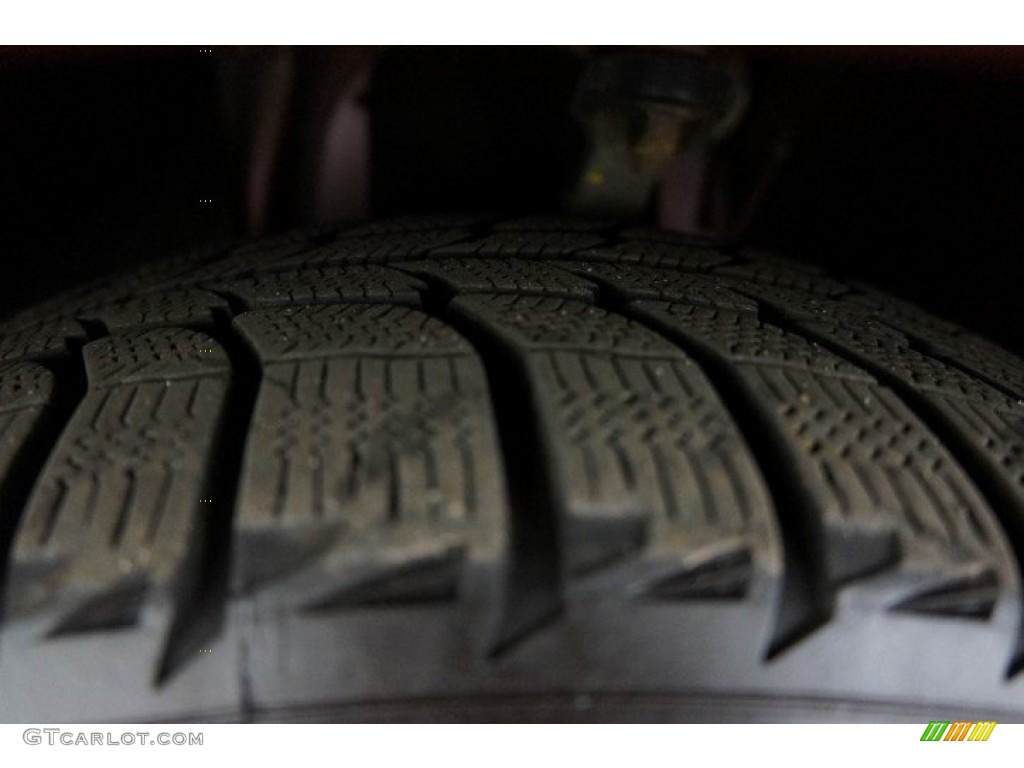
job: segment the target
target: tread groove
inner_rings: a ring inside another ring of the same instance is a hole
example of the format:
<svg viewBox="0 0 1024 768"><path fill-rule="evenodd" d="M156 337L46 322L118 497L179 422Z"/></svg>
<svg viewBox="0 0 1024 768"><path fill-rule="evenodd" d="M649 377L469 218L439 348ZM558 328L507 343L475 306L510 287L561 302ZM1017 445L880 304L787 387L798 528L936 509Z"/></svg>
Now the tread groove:
<svg viewBox="0 0 1024 768"><path fill-rule="evenodd" d="M500 658L563 612L562 553L558 524L561 514L559 496L553 485L549 452L536 419L536 395L529 375L515 353L481 326L446 305L450 295L426 306L427 311L439 316L472 344L483 365L488 385L504 469L509 511L509 558L505 599L500 622L489 652L490 658Z"/></svg>
<svg viewBox="0 0 1024 768"><path fill-rule="evenodd" d="M230 378L226 395L226 404L211 444L211 458L201 482L201 497L213 500L204 520L200 520L202 548L190 555L196 559L190 579L182 583L183 601L189 609L177 612L170 628L154 679L156 685L163 685L185 664L191 661L202 646L217 637L223 629L227 608L232 557L231 542L244 446L262 373L260 366L248 348L232 331L230 313L216 313L216 326L209 334L226 352L230 367ZM190 399L203 384L198 379L189 395Z"/></svg>

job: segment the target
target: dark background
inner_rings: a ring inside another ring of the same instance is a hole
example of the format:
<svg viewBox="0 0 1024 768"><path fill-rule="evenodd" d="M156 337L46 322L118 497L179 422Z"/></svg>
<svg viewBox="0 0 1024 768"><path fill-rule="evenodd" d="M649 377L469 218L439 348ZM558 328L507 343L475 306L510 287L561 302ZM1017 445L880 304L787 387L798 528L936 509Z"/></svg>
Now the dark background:
<svg viewBox="0 0 1024 768"><path fill-rule="evenodd" d="M255 225L246 215L246 154L255 121L237 117L239 82L252 94L262 89L261 61L282 55L282 49L213 48L210 54L195 48L0 49L0 313L6 314L77 281L193 247L310 223L302 188L310 103L371 60L372 78L357 99L369 122L369 193L363 209L379 215L408 211L501 210L555 212L580 163L584 140L570 113L571 95L582 66L581 52L567 48L395 48L352 52L292 51L299 93L313 94L289 104L283 121L284 150L275 160L269 217ZM733 175L735 189L751 183L769 156L779 158L766 191L745 225L745 242L790 253L897 292L1024 352L1019 294L1024 283L1024 218L1021 214L1024 150L1024 58L1014 49L760 50L743 52L750 75L752 100L746 125L718 151L722 172Z"/></svg>

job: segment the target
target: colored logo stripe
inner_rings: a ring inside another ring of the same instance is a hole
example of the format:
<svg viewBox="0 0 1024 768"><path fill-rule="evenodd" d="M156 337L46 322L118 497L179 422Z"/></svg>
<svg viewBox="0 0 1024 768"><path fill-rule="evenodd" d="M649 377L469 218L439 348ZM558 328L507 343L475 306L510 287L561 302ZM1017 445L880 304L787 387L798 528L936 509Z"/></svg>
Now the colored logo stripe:
<svg viewBox="0 0 1024 768"><path fill-rule="evenodd" d="M987 741L997 723L993 721L970 722L966 721L930 721L921 737L920 741Z"/></svg>
<svg viewBox="0 0 1024 768"><path fill-rule="evenodd" d="M951 726L945 736L944 741L960 741L964 740L973 725L972 722L957 721L952 723Z"/></svg>
<svg viewBox="0 0 1024 768"><path fill-rule="evenodd" d="M978 722L967 739L971 741L987 741L993 730L996 725L996 721Z"/></svg>

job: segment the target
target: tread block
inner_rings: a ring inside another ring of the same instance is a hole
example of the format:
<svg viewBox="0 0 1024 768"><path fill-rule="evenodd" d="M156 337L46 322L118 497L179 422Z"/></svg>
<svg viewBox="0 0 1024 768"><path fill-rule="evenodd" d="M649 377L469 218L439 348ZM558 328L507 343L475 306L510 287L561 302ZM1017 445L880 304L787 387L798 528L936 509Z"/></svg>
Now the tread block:
<svg viewBox="0 0 1024 768"><path fill-rule="evenodd" d="M490 327L510 344L536 349L548 349L562 351L620 351L637 356L650 355L678 359L683 357L675 346L637 324L581 302L559 298L507 295L486 295L481 298L470 296L457 298L453 305L461 310L486 312Z"/></svg>
<svg viewBox="0 0 1024 768"><path fill-rule="evenodd" d="M724 249L723 243L712 237L678 231L670 231L641 225L626 228L619 232L619 238L623 241L634 241L667 244L679 247L685 247L690 246L709 249Z"/></svg>
<svg viewBox="0 0 1024 768"><path fill-rule="evenodd" d="M441 243L464 236L445 232L427 233L420 238L397 234L347 238L343 242L329 228L247 244L231 250L222 258L187 269L169 269L158 279L150 279L144 291L159 291L187 286L206 287L213 284L277 272L300 272L308 268L323 267L332 264L358 264L390 260L389 256L401 258L427 251L432 238Z"/></svg>
<svg viewBox="0 0 1024 768"><path fill-rule="evenodd" d="M594 285L567 272L542 263L536 263L520 259L486 259L454 257L443 259L395 264L396 267L431 280L453 294L481 293L559 296L587 301L592 301L595 291Z"/></svg>
<svg viewBox="0 0 1024 768"><path fill-rule="evenodd" d="M504 523L501 472L483 372L470 346L450 327L414 309L380 305L331 305L279 311L261 310L240 315L234 322L264 363L265 374L256 405L241 484L239 534L251 541L239 550L246 554L235 578L240 589L259 581L268 588L268 578L253 576L269 569L259 555L274 556L265 546L270 532L277 532L281 540L300 539L310 530L331 531L331 546L316 551L293 545L291 551L307 552L306 570L323 568L318 581L346 582L362 551L401 563L416 556L415 541L431 542L430 548L470 547L468 556L494 563L502 557ZM308 588L298 586L290 602L309 603ZM293 562L279 572L295 574L302 566Z"/></svg>
<svg viewBox="0 0 1024 768"><path fill-rule="evenodd" d="M536 230L538 231L497 231L480 237L446 245L433 251L435 256L513 257L555 257L562 256L605 243L606 238L596 233Z"/></svg>
<svg viewBox="0 0 1024 768"><path fill-rule="evenodd" d="M823 518L829 579L834 585L897 565L917 580L922 573L937 583L966 561L997 570L1006 595L1017 588L996 517L945 447L890 389L876 383L870 375L796 335L758 321L757 317L681 303L638 301L630 305L637 315L733 365L747 396L773 425L775 441L800 479L799 484Z"/></svg>
<svg viewBox="0 0 1024 768"><path fill-rule="evenodd" d="M851 305L908 337L918 351L973 374L1017 399L1024 399L1024 361L996 344L966 330L955 324L929 314L914 304L863 287L860 292L849 297ZM835 305L829 305L825 310L835 312Z"/></svg>
<svg viewBox="0 0 1024 768"><path fill-rule="evenodd" d="M98 297L101 302L121 299L137 293L166 290L191 284L189 278L198 273L220 268L220 264L229 259L230 247L212 246L138 266L115 278L108 278L110 289L117 289L118 293Z"/></svg>
<svg viewBox="0 0 1024 768"><path fill-rule="evenodd" d="M998 473L1003 480L1009 496L1019 502L1024 492L1024 409L1007 401L1002 405L984 401L975 401L949 397L934 404L949 421L972 441L977 450L985 455L993 472Z"/></svg>
<svg viewBox="0 0 1024 768"><path fill-rule="evenodd" d="M889 316L912 322L919 327L925 327L955 336L966 332L964 328L954 323L935 316L929 313L920 306L854 280L848 280L852 292L843 298L851 310L863 312L867 311L879 317Z"/></svg>
<svg viewBox="0 0 1024 768"><path fill-rule="evenodd" d="M188 274L204 267L225 255L222 248L209 247L164 259L119 274L100 277L58 293L52 297L14 315L3 323L3 327L18 328L46 321L73 321L81 315L97 308L126 301L139 294L160 290L161 284L172 279L171 286L183 285L181 280L172 280L177 275Z"/></svg>
<svg viewBox="0 0 1024 768"><path fill-rule="evenodd" d="M139 269L128 275L125 284L135 289L132 293L157 292L198 285L206 281L234 275L247 274L264 263L269 263L301 253L331 239L333 234L329 229L315 228L286 233L272 238L236 244L232 247L216 247L174 258L163 260Z"/></svg>
<svg viewBox="0 0 1024 768"><path fill-rule="evenodd" d="M20 499L15 502L9 490L14 486L21 486L21 493L27 491L29 478L21 475L26 469L19 463L27 453L39 453L38 440L39 429L46 424L54 394L56 383L53 373L43 366L29 362L0 362L0 586L6 569L6 558L10 541L21 514Z"/></svg>
<svg viewBox="0 0 1024 768"><path fill-rule="evenodd" d="M732 290L727 280L710 276L684 272L677 269L668 269L632 264L622 265L599 262L578 261L557 263L559 267L599 284L620 302L636 299L646 299L676 301L686 301L693 304L756 314L757 308L756 302Z"/></svg>
<svg viewBox="0 0 1024 768"><path fill-rule="evenodd" d="M576 253L572 258L584 261L604 262L642 265L652 267L662 267L701 272L719 266L731 263L734 258L724 253L692 245L683 246L640 240L625 240L615 244L583 249Z"/></svg>
<svg viewBox="0 0 1024 768"><path fill-rule="evenodd" d="M917 346L923 353L936 357L971 373L1003 391L1013 398L1024 401L1024 365L1020 360L998 345L974 334L964 333L954 336L941 333L930 327L924 328L901 320L895 321L889 320L889 324L913 338Z"/></svg>
<svg viewBox="0 0 1024 768"><path fill-rule="evenodd" d="M769 502L763 483L736 428L703 374L675 345L631 320L575 300L476 294L454 299L451 310L507 346L525 364L539 403L541 426L555 453L555 467L563 497L555 502L564 511L565 566L570 575L582 576L612 566L645 573L658 564L677 563L709 547L742 539L753 549L759 578L766 584L777 574L780 554Z"/></svg>
<svg viewBox="0 0 1024 768"><path fill-rule="evenodd" d="M234 324L263 362L311 359L323 357L373 355L384 349L387 353L421 356L469 354L473 349L454 329L422 312L404 306L365 304L340 304L332 305L292 307L271 311L256 311L239 315Z"/></svg>
<svg viewBox="0 0 1024 768"><path fill-rule="evenodd" d="M407 234L417 234L421 232L453 230L466 231L484 225L495 217L494 216L454 214L409 214L390 217L379 221L372 221L356 225L339 233L339 239L355 238L373 236L387 236Z"/></svg>
<svg viewBox="0 0 1024 768"><path fill-rule="evenodd" d="M42 407L47 405L52 398L55 384L54 376L48 369L40 365L28 362L13 362L11 363L0 363L0 414Z"/></svg>
<svg viewBox="0 0 1024 768"><path fill-rule="evenodd" d="M691 332L692 338L701 340L733 363L749 363L753 365L769 365L847 379L874 380L864 370L825 350L821 346L798 335L785 333L781 328L761 323L754 314L729 308L721 308L686 302L651 302L643 300L630 303L634 309L657 308L672 317L673 328L684 326Z"/></svg>
<svg viewBox="0 0 1024 768"><path fill-rule="evenodd" d="M86 336L85 329L71 318L44 319L18 326L0 326L0 361L11 361L40 359L68 354L68 340L84 340Z"/></svg>
<svg viewBox="0 0 1024 768"><path fill-rule="evenodd" d="M166 326L181 326L213 328L215 309L228 310L227 301L212 293L192 288L183 288L172 292L153 292L134 295L118 301L104 304L78 312L77 317L80 321L102 324L109 334L129 330Z"/></svg>
<svg viewBox="0 0 1024 768"><path fill-rule="evenodd" d="M764 306L770 307L782 317L812 335L827 339L851 355L885 369L916 389L998 404L1008 403L1010 397L961 369L916 350L907 335L891 324L850 302L810 296L799 291L744 282L736 284L736 288L755 298Z"/></svg>
<svg viewBox="0 0 1024 768"><path fill-rule="evenodd" d="M422 282L399 271L374 265L353 265L349 266L328 266L306 269L294 269L281 272L260 272L251 276L212 282L206 287L236 297L249 309L300 304L367 302L398 303L414 305L420 303L420 294L427 288Z"/></svg>
<svg viewBox="0 0 1024 768"><path fill-rule="evenodd" d="M289 257L263 262L263 269L270 271L283 271L288 269L321 267L328 265L381 264L418 258L468 239L473 235L469 230L426 230L414 233L390 233L340 238L334 241Z"/></svg>
<svg viewBox="0 0 1024 768"><path fill-rule="evenodd" d="M912 349L907 339L894 330L868 318L861 318L855 326L853 322L837 324L820 316L815 322L804 321L801 327L831 341L850 353L884 368L916 390L954 398L990 403L995 406L1005 405L1012 407L1013 403L1005 395L984 382L938 360L918 353Z"/></svg>
<svg viewBox="0 0 1024 768"><path fill-rule="evenodd" d="M807 267L799 262L782 259L761 257L756 260L726 265L713 269L714 274L730 277L772 287L793 289L804 294L830 297L841 296L850 292L849 286L825 275L812 267Z"/></svg>
<svg viewBox="0 0 1024 768"><path fill-rule="evenodd" d="M128 333L96 340L85 345L82 352L90 387L96 389L146 382L167 382L174 379L186 379L209 376L226 376L229 372L229 362L225 350L206 334L185 329L167 328L144 332Z"/></svg>
<svg viewBox="0 0 1024 768"><path fill-rule="evenodd" d="M230 369L225 353L205 334L177 329L160 329L91 341L83 350L90 386L46 462L30 498L14 542L2 640L9 662L3 673L11 697L36 698L19 687L46 688L48 674L58 681L70 677L87 685L92 674L104 675L93 682L111 685L112 673L125 687L125 697L148 696L149 684L165 670L166 656L183 652L174 629L188 623L210 512L201 500L208 495L207 472L227 393ZM90 653L82 646L80 658L63 643L99 634L109 653L118 655L119 673L115 675L107 664L90 669L80 664ZM18 670L32 668L28 678Z"/></svg>
<svg viewBox="0 0 1024 768"><path fill-rule="evenodd" d="M242 249L233 252L221 259L195 266L185 270L167 269L164 274L155 279L151 278L141 285L138 292L167 292L189 287L198 288L206 287L210 283L248 276L256 272L273 271L272 265L290 258L300 258L300 255L312 250L315 246L304 242L294 242L274 248L262 249Z"/></svg>
<svg viewBox="0 0 1024 768"><path fill-rule="evenodd" d="M795 326L828 340L854 357L885 371L908 388L912 388L939 414L941 418L981 455L985 457L989 471L1005 496L1021 511L1015 513L1024 519L1024 403L962 370L914 349L909 339L894 328L844 305L822 304L810 320L799 308L793 310L789 302L783 303L776 294L763 296L781 315L791 318Z"/></svg>

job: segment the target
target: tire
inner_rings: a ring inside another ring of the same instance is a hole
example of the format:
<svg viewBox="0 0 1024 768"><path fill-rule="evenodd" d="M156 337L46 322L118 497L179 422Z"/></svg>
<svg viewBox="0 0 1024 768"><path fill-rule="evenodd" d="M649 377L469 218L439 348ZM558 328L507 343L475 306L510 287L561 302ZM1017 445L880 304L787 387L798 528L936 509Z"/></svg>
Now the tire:
<svg viewBox="0 0 1024 768"><path fill-rule="evenodd" d="M803 266L666 233L569 220L410 217L334 232L303 233L220 252L203 252L85 287L9 319L0 331L0 560L4 568L0 665L0 719L5 721L282 720L627 720L766 721L1017 720L1024 712L1021 573L1024 538L1024 360L906 303Z"/></svg>

